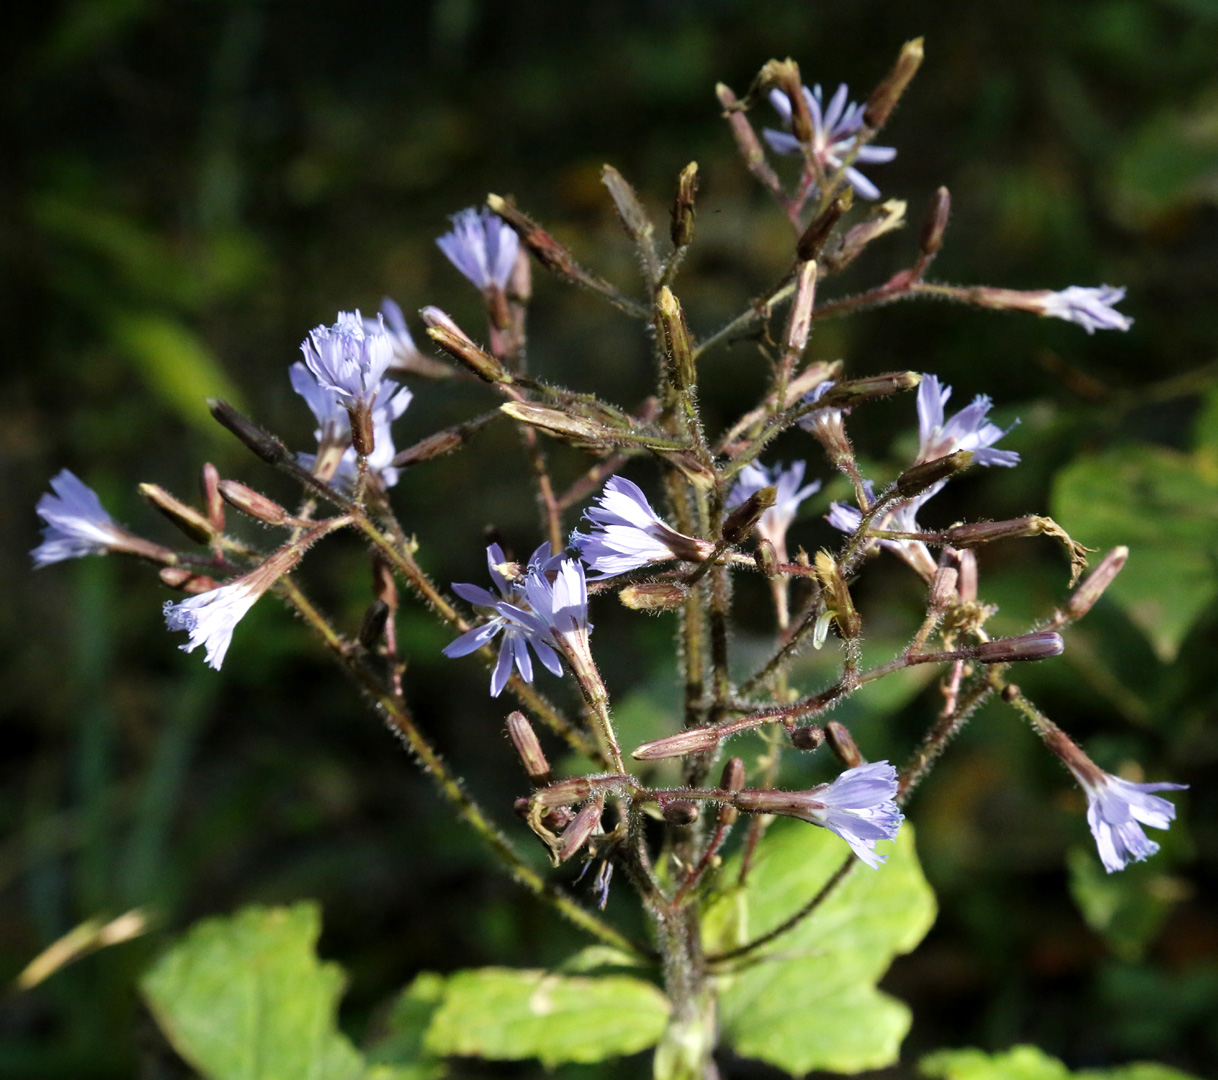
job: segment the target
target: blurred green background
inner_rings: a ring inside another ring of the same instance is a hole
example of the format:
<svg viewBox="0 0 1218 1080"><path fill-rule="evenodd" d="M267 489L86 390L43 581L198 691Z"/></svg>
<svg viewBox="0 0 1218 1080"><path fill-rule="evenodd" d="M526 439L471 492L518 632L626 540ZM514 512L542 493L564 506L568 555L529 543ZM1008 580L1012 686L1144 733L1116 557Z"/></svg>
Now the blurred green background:
<svg viewBox="0 0 1218 1080"><path fill-rule="evenodd" d="M938 184L951 188L955 211L935 278L1025 288L1126 284L1132 331L1091 337L1068 324L925 304L817 325L810 352L861 375L898 368L934 371L956 388L955 405L989 392L1024 464L970 475L937 500L926 524L1052 511L1089 546L1132 545L1122 589L1068 635L1066 656L1019 674L1022 686L1104 766L1193 784L1157 859L1109 879L1097 867L1077 791L1011 711L985 709L910 807L943 913L925 946L896 964L885 984L915 1009L908 1060L933 1047L1035 1041L1076 1067L1153 1057L1208 1076L1218 1055L1218 913L1215 909L1215 615L1218 563L1218 4L1211 0L1028 0L1020 4L689 0L279 4L83 0L25 7L4 41L0 437L0 682L5 749L0 804L0 978L10 979L41 949L87 917L143 905L158 914L159 934L94 955L0 1004L0 1076L184 1076L137 1000L132 982L167 932L253 900L321 899L327 923L321 950L353 972L343 1020L357 1033L376 1021L376 1007L422 968L554 962L580 940L501 878L300 625L268 602L242 622L222 675L178 651L158 612L168 593L140 566L98 558L31 573L36 498L65 465L95 487L116 519L173 544L175 536L134 491L145 480L191 497L202 460L281 499L293 493L208 420L202 397L226 395L303 450L313 424L285 372L309 327L391 294L408 312L437 303L478 335L480 300L433 246L452 212L509 191L599 272L629 287L633 261L598 178L606 161L630 178L662 221L680 167L699 161L699 238L677 285L697 333L719 326L788 265L790 231L737 161L712 91L719 79L742 91L765 59L793 55L808 79L866 94L907 38L925 34L927 63L880 141L900 148L896 162L868 171L887 196L908 199L913 222ZM438 580L483 580L484 528L494 524L519 552L540 540L519 443L508 428L491 427L464 453L408 472L393 499ZM446 634L409 607L401 620L409 693L421 722L523 845L509 802L525 788L477 664L442 659ZM540 275L531 320L530 361L537 372L629 404L650 389L647 342L634 322ZM602 602L595 614L603 664L629 741L673 730L672 626ZM1003 607L993 626L1014 633L1065 597L1066 564L1050 543L1026 540L984 552L982 594ZM841 711L869 757L904 757L939 700L928 673L899 685L882 684ZM917 624L918 589L902 566L885 558L868 569L857 594L876 656L901 646ZM353 630L371 593L361 548L339 539L301 571L306 588ZM852 432L873 474L888 478L911 448L914 403L908 397L856 411ZM765 376L756 348L746 342L704 360L703 403L713 424L730 419ZM398 446L488 407L489 392L417 382ZM859 290L910 263L917 233L884 239L826 292ZM766 624L764 590L741 586L738 655L757 656ZM826 485L791 534L810 550L832 539L820 516L839 487ZM769 459L808 456L811 475L829 476L810 440L794 435ZM828 766L790 758L786 781L808 783ZM797 686L822 685L829 656L796 669ZM636 919L625 889L610 898L609 916L627 926ZM581 461L555 448L555 472L570 481ZM757 1064L735 1063L730 1076L775 1076ZM523 1075L529 1070L468 1066L468 1075ZM641 462L629 474L649 486L655 475Z"/></svg>

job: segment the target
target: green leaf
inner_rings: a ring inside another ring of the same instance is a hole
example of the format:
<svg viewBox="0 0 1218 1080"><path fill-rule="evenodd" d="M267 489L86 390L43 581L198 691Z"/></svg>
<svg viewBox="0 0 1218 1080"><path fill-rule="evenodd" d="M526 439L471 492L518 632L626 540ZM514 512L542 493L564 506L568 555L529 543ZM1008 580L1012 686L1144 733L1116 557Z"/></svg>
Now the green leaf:
<svg viewBox="0 0 1218 1080"><path fill-rule="evenodd" d="M114 320L112 330L118 345L134 364L152 390L185 421L210 433L219 432L205 404L208 397L220 397L241 408L241 394L220 366L218 360L198 336L177 320L156 313L124 314Z"/></svg>
<svg viewBox="0 0 1218 1080"><path fill-rule="evenodd" d="M425 1052L423 1043L426 1031L444 995L446 981L443 976L432 972L422 972L400 995L393 1005L385 1025L387 1034L368 1050L368 1059L380 1066L395 1068L391 1076L396 1080L433 1080L444 1075L444 1064ZM381 1080L380 1076L370 1071L366 1080Z"/></svg>
<svg viewBox="0 0 1218 1080"><path fill-rule="evenodd" d="M1137 1062L1115 1068L1083 1070L1072 1074L1061 1061L1030 1045L1017 1045L1006 1051L991 1055L977 1049L943 1050L924 1057L919 1065L920 1074L933 1080L1067 1080L1072 1077L1076 1080L1194 1080L1189 1075L1168 1066L1150 1062Z"/></svg>
<svg viewBox="0 0 1218 1080"><path fill-rule="evenodd" d="M719 1005L724 1038L743 1056L760 1059L799 1077L813 1069L850 1073L894 1064L911 1019L908 1007L875 988L894 956L913 950L934 921L936 903L915 856L912 827L905 824L886 864L874 871L859 862L817 910L766 948L763 960L724 980ZM751 938L780 925L811 899L851 852L832 832L800 823L782 821L770 829L757 853L746 887ZM723 880L733 880L739 870L737 858L724 867ZM718 904L713 902L706 916L713 922Z"/></svg>
<svg viewBox="0 0 1218 1080"><path fill-rule="evenodd" d="M1107 874L1091 850L1079 847L1069 851L1068 860L1070 891L1087 924L1102 936L1115 955L1126 961L1137 961L1153 941L1174 904L1185 896L1183 884L1149 863L1132 864L1119 874Z"/></svg>
<svg viewBox="0 0 1218 1080"><path fill-rule="evenodd" d="M645 1050L658 1042L667 1021L669 1003L654 985L628 976L568 977L542 971L487 968L455 973L448 981L444 998L427 1031L424 1047L432 1054L514 1060L538 1057L546 1067L564 1063L592 1063Z"/></svg>
<svg viewBox="0 0 1218 1080"><path fill-rule="evenodd" d="M1108 591L1147 637L1163 663L1172 662L1194 622L1218 595L1218 477L1199 460L1157 446L1129 445L1079 459L1056 475L1053 496L1053 515L1079 542L1105 550L1122 543L1130 548L1128 563Z"/></svg>
<svg viewBox="0 0 1218 1080"><path fill-rule="evenodd" d="M337 964L319 962L314 949L320 929L320 912L315 904L301 903L288 908L249 907L229 917L201 920L145 974L140 986L158 1022L179 1054L209 1080L356 1080L364 1075L363 1058L337 1027L336 1014L345 979Z"/></svg>

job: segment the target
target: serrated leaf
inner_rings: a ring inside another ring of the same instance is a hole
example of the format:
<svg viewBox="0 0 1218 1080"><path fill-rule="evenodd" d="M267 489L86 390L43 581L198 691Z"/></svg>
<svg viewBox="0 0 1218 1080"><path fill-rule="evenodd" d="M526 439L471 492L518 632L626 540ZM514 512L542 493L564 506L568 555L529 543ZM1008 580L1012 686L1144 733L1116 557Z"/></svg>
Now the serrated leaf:
<svg viewBox="0 0 1218 1080"><path fill-rule="evenodd" d="M1106 550L1121 543L1131 548L1128 563L1108 591L1149 639L1157 655L1166 663L1173 661L1194 622L1218 595L1218 477L1193 458L1159 447L1141 445L1120 447L1075 461L1056 476L1053 494L1053 515L1079 542Z"/></svg>
<svg viewBox="0 0 1218 1080"><path fill-rule="evenodd" d="M936 903L915 855L912 827L905 824L886 864L874 871L860 863L817 910L766 948L765 959L724 980L719 1005L724 1039L743 1056L763 1060L799 1077L814 1069L848 1073L887 1066L895 1062L911 1018L907 1006L875 988L894 956L914 949L933 923ZM758 851L747 884L750 935L757 936L784 922L814 896L850 853L843 841L827 831L796 822L780 822L771 828ZM724 880L732 880L739 868L732 859L724 871Z"/></svg>
<svg viewBox="0 0 1218 1080"><path fill-rule="evenodd" d="M433 1018L425 1039L425 1050L436 1055L474 1056L502 1060L537 1058L547 1067L565 1063L592 1063L645 1050L660 1040L670 1008L666 997L654 985L628 976L569 977L538 970L487 968L456 973L449 978L443 1002Z"/></svg>
<svg viewBox="0 0 1218 1080"><path fill-rule="evenodd" d="M1151 1062L1138 1062L1107 1069L1092 1069L1071 1073L1061 1061L1030 1045L1018 1045L1005 1052L989 1054L977 1049L943 1050L924 1057L919 1064L919 1073L933 1080L1068 1080L1072 1077L1076 1080L1195 1080L1187 1074L1165 1065Z"/></svg>
<svg viewBox="0 0 1218 1080"><path fill-rule="evenodd" d="M363 1057L337 1028L337 1008L345 980L337 964L319 962L314 950L320 929L320 909L308 902L285 908L249 907L230 917L201 920L147 972L141 981L142 992L167 1037L181 1056L209 1080L355 1080L364 1074Z"/></svg>

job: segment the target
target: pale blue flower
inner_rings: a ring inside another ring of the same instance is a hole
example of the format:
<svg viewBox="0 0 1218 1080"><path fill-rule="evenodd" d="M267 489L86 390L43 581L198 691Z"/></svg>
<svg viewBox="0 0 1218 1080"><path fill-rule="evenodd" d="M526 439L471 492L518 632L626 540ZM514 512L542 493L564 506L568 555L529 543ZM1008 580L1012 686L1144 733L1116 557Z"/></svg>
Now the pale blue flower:
<svg viewBox="0 0 1218 1080"><path fill-rule="evenodd" d="M1017 452L991 449L1011 429L1002 429L986 419L993 403L987 395L979 395L967 406L949 419L945 419L944 407L952 392L952 388L941 384L936 376L927 374L919 385L917 395L920 445L916 463L931 461L959 451L972 451L975 464L987 466L1014 466L1021 460Z"/></svg>
<svg viewBox="0 0 1218 1080"><path fill-rule="evenodd" d="M516 261L519 241L516 232L500 218L488 209L467 208L452 217L453 229L436 240L437 244L453 265L478 288L484 291L494 288L505 289Z"/></svg>
<svg viewBox="0 0 1218 1080"><path fill-rule="evenodd" d="M67 469L63 469L50 481L54 494L43 494L35 510L45 523L42 543L30 552L35 565L40 567L67 559L106 553L117 546L121 547L129 534L114 522L102 506L96 493Z"/></svg>
<svg viewBox="0 0 1218 1080"><path fill-rule="evenodd" d="M875 852L876 841L883 839L895 840L904 816L894 801L898 791L896 768L884 760L847 769L830 784L810 792L815 798L803 819L831 830L848 843L857 856L873 869L887 859Z"/></svg>
<svg viewBox="0 0 1218 1080"><path fill-rule="evenodd" d="M175 603L168 601L162 606L167 628L172 631L187 631L190 636L188 643L179 647L189 653L201 645L206 648L206 663L215 670L219 670L231 643L235 627L266 590L257 580L247 576L225 585Z"/></svg>
<svg viewBox="0 0 1218 1080"><path fill-rule="evenodd" d="M305 363L322 387L334 393L344 408L370 409L374 403L386 371L394 357L394 342L384 328L382 316L366 323L358 311L340 313L334 326L317 326L300 346Z"/></svg>
<svg viewBox="0 0 1218 1080"><path fill-rule="evenodd" d="M1129 862L1144 860L1159 851L1159 844L1147 837L1142 825L1165 830L1176 815L1175 807L1168 800L1150 793L1163 790L1185 790L1187 785L1166 782L1140 783L1125 780L1096 768L1081 770L1072 766L1071 770L1083 788L1088 801L1088 822L1105 869L1110 873L1124 869Z"/></svg>
<svg viewBox="0 0 1218 1080"><path fill-rule="evenodd" d="M593 524L588 534L573 531L570 541L590 570L597 574L596 580L618 575L651 563L677 559L696 562L708 557L713 550L713 544L686 536L673 529L658 516L639 487L623 477L613 476L607 482L595 505L583 515Z"/></svg>
<svg viewBox="0 0 1218 1080"><path fill-rule="evenodd" d="M1098 329L1104 330L1111 329L1126 331L1133 325L1133 319L1115 310L1112 306L1124 299L1126 291L1125 287L1112 287L1106 285L1098 287L1081 287L1073 286L1057 292L1051 292L1044 296L1041 303L1044 315L1070 321L1084 328L1089 335Z"/></svg>
<svg viewBox="0 0 1218 1080"><path fill-rule="evenodd" d="M452 586L457 595L491 615L486 622L464 633L443 649L444 656L455 658L467 655L487 644L497 635L502 635L497 662L491 677L491 695L498 698L508 681L514 664L524 682L533 682L533 667L527 646L531 646L542 664L555 675L562 675L562 665L549 630L528 608L526 581L509 581L501 568L508 563L498 543L487 547L488 570L498 596L476 585L455 582ZM549 544L535 550L527 576L531 578L535 568L546 567Z"/></svg>
<svg viewBox="0 0 1218 1080"><path fill-rule="evenodd" d="M811 116L813 128L811 151L825 173L841 167L842 161L854 149L863 121L865 106L849 102L847 85L842 83L827 106L822 106L822 88L817 84L811 90L805 85L803 91ZM790 99L782 90L772 89L768 98L780 116L786 130L763 129L764 137L775 152L786 155L799 155L804 152L797 139L790 133L792 110ZM877 187L851 165L845 169L845 176L859 196L873 201L881 195ZM864 145L855 156L855 161L862 163L885 163L894 159L897 153L896 148Z"/></svg>
<svg viewBox="0 0 1218 1080"><path fill-rule="evenodd" d="M399 361L415 357L419 352L414 342L400 305L390 297L383 297L380 313L383 328L389 335L393 345L395 357ZM376 320L365 319L365 329L374 330L377 325Z"/></svg>

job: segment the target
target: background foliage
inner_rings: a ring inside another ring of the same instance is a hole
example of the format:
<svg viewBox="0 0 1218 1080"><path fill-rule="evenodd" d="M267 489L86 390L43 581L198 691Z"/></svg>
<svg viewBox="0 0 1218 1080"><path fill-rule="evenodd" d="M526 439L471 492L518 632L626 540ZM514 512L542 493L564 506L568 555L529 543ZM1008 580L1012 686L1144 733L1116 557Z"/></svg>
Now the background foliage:
<svg viewBox="0 0 1218 1080"><path fill-rule="evenodd" d="M794 55L809 79L866 92L906 38L925 33L929 60L884 136L901 154L872 177L915 209L943 182L956 206L938 278L1024 287L1125 283L1133 330L1089 338L1069 325L913 304L815 328L813 358L845 358L853 375L907 367L937 371L961 398L992 393L1024 464L955 484L937 522L1051 510L1087 544L1134 548L1120 587L1068 638L1065 656L1030 673L1024 686L1110 770L1140 761L1149 776L1192 783L1158 859L1113 878L1099 872L1071 784L1034 738L1000 707L983 712L911 807L940 918L919 952L898 959L882 986L914 1009L908 1061L937 1046L1037 1044L1075 1069L1149 1057L1212 1075L1218 1006L1213 663L1218 522L1218 400L1214 348L1218 286L1218 6L1211 0L1033 0L1017 5L717 0L491 3L481 0L327 5L81 0L28 7L0 66L6 168L0 172L5 359L0 397L0 581L5 758L0 805L0 975L13 975L40 949L87 917L147 905L169 932L243 904L317 898L326 914L319 951L351 976L339 1020L356 1037L386 1021L374 1008L421 971L487 964L550 966L583 942L499 877L296 624L266 603L243 622L222 677L177 652L158 615L164 590L134 566L102 559L30 574L37 494L63 465L93 483L118 521L165 536L133 488L144 479L190 494L200 458L277 496L289 494L205 417L204 394L227 395L304 449L312 423L287 386L286 366L308 327L391 294L409 311L433 302L475 326L479 301L433 246L450 212L507 191L608 278L629 283L633 260L598 181L602 162L615 164L663 215L678 169L696 158L703 178L698 241L677 288L696 331L712 328L770 281L787 257L788 231L737 163L712 95L716 79L742 89L765 58ZM135 979L160 947L157 935L96 954L0 1006L0 1075L78 1077L182 1075L134 994ZM465 454L410 472L394 496L438 580L467 580L481 565L484 527L493 523L522 552L538 539L532 504L517 497L526 470L510 432L488 429ZM507 809L523 786L481 675L439 656L446 637L420 616L401 623L418 717L489 805ZM544 278L533 306L531 362L539 371L629 402L648 390L647 350L634 325ZM669 627L606 609L596 623L621 720L644 737L670 725ZM987 549L982 579L1009 632L1064 594L1065 567L1048 543ZM914 677L842 710L867 755L902 757L936 703L934 687ZM913 584L893 561L860 596L879 653L910 634ZM761 361L747 343L707 358L702 397L713 420L761 384ZM305 571L309 589L356 624L370 591L356 545ZM896 400L859 415L860 453L881 477L908 448L913 404ZM481 408L480 390L418 385L398 445ZM907 264L914 237L902 235L833 285L845 290ZM810 549L825 540L830 485L792 535ZM764 593L741 590L740 653L763 626ZM807 440L779 446L825 476ZM944 1062L940 1076L966 1076L968 1061ZM579 460L556 453L559 474L573 477ZM624 897L610 899L610 916L630 920Z"/></svg>

